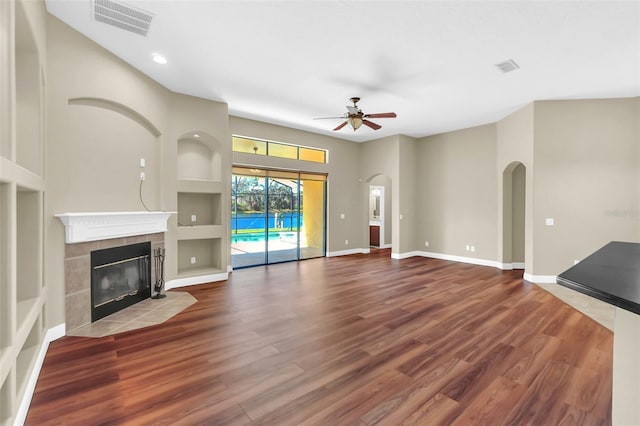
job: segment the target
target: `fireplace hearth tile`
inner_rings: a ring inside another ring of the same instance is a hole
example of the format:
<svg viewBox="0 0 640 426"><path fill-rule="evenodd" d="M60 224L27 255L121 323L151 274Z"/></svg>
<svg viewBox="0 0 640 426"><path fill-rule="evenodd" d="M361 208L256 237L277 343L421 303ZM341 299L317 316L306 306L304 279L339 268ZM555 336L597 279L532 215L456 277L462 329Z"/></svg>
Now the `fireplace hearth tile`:
<svg viewBox="0 0 640 426"><path fill-rule="evenodd" d="M72 294L90 288L90 277L87 273L90 268L90 256L84 255L85 256L74 257L65 259L65 276L66 294Z"/></svg>
<svg viewBox="0 0 640 426"><path fill-rule="evenodd" d="M67 308L66 325L70 330L91 322L91 317L90 307L91 301L91 296L90 289L84 289L84 290L65 296L65 304Z"/></svg>
<svg viewBox="0 0 640 426"><path fill-rule="evenodd" d="M192 295L187 292L177 291L168 291L165 299L147 299L97 321L69 331L66 335L85 337L102 337L122 332L150 326L160 324L168 320L182 311L186 309L197 301Z"/></svg>

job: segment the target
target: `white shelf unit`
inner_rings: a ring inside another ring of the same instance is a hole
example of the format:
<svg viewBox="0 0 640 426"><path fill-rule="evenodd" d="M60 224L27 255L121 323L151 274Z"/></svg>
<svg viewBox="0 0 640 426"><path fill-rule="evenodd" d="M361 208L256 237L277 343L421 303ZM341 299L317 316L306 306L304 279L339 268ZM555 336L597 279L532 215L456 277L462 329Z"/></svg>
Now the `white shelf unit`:
<svg viewBox="0 0 640 426"><path fill-rule="evenodd" d="M44 97L46 80L43 66L46 56L46 45L43 31L34 31L34 22L41 22L35 14L47 15L43 5L37 5L24 0L0 2L0 425L19 423L18 412L29 383L33 376L36 359L43 344L47 328L46 309L46 289L43 275L44 251L44 199L46 186L44 181L45 107Z"/></svg>

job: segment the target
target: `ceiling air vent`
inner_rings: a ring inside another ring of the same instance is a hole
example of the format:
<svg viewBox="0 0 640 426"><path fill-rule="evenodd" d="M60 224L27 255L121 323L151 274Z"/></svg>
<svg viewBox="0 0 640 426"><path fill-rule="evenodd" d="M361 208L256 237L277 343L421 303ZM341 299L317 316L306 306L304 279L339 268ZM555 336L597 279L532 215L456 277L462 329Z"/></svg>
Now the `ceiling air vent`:
<svg viewBox="0 0 640 426"><path fill-rule="evenodd" d="M517 64L516 62L511 59L508 60L494 65L498 68L498 69L504 73L510 72L520 68Z"/></svg>
<svg viewBox="0 0 640 426"><path fill-rule="evenodd" d="M121 29L141 35L146 36L148 32L153 16L149 13L121 2L112 0L93 0L94 20L117 27Z"/></svg>

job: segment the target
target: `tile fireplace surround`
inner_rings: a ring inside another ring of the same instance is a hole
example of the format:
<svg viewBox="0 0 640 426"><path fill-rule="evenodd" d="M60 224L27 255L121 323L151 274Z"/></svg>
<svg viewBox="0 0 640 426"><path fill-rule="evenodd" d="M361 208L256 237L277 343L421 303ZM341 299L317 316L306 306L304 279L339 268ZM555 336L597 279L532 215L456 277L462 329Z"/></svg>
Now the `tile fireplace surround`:
<svg viewBox="0 0 640 426"><path fill-rule="evenodd" d="M149 234L69 244L65 244L65 257L64 261L65 277L65 303L66 329L70 331L91 323L91 251L149 241L152 249L164 247L164 233ZM155 274L152 267L151 284L155 283Z"/></svg>

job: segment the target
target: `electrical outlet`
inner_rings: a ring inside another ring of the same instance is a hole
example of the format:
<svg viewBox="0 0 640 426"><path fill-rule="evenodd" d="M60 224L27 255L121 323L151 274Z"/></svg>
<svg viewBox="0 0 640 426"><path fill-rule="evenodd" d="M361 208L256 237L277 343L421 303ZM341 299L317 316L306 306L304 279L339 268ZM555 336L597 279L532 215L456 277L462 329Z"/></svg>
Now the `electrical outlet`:
<svg viewBox="0 0 640 426"><path fill-rule="evenodd" d="M471 252L475 252L475 246L471 246L470 249Z"/></svg>
<svg viewBox="0 0 640 426"><path fill-rule="evenodd" d="M145 172L140 172L140 181L144 181L145 179Z"/></svg>
<svg viewBox="0 0 640 426"><path fill-rule="evenodd" d="M427 241L425 241L425 247L429 247L429 242Z"/></svg>
<svg viewBox="0 0 640 426"><path fill-rule="evenodd" d="M195 264L196 262L196 257L192 257L191 256L190 261L191 264Z"/></svg>
<svg viewBox="0 0 640 426"><path fill-rule="evenodd" d="M466 245L466 251L470 251L470 245Z"/></svg>
<svg viewBox="0 0 640 426"><path fill-rule="evenodd" d="M196 222L197 220L197 218L195 214L192 214L191 216L191 220L192 222Z"/></svg>
<svg viewBox="0 0 640 426"><path fill-rule="evenodd" d="M141 168L144 168L146 164L145 160L144 158L140 158L140 162L139 163Z"/></svg>
<svg viewBox="0 0 640 426"><path fill-rule="evenodd" d="M340 219L345 219L345 214L344 213L340 213Z"/></svg>
<svg viewBox="0 0 640 426"><path fill-rule="evenodd" d="M349 241L347 240L345 240L345 245L348 245L349 243Z"/></svg>

